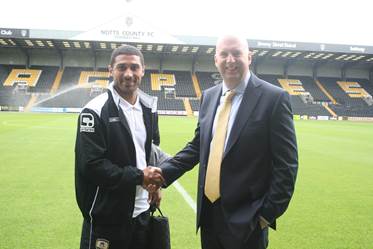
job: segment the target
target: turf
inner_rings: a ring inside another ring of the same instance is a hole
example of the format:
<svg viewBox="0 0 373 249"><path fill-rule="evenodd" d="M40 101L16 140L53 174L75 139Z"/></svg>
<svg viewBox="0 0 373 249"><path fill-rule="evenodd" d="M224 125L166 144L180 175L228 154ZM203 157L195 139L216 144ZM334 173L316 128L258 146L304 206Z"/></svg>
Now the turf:
<svg viewBox="0 0 373 249"><path fill-rule="evenodd" d="M373 123L363 123L328 121L296 121L296 127L300 161L299 172L295 194L286 214L278 220L278 231L270 233L270 249L360 249L373 248ZM0 113L0 249L46 248L63 249L78 248L82 218L75 202L74 187L74 146L77 114L68 114ZM171 187L163 192L162 210L170 218L172 249L200 249L199 236L195 232L195 214L175 188ZM172 155L183 147L192 137L196 122L196 118L160 117L161 135L161 147ZM196 168L184 176L178 181L195 200L197 172Z"/></svg>

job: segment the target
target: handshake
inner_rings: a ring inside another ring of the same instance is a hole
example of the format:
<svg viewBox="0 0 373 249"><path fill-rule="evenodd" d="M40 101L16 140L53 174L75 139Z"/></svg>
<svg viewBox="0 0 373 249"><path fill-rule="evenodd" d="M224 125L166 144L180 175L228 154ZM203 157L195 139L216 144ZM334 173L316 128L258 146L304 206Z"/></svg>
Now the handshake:
<svg viewBox="0 0 373 249"><path fill-rule="evenodd" d="M148 191L149 193L153 193L157 191L164 183L165 181L162 175L162 172L161 168L150 166L149 166L143 170L144 177L143 180L142 187Z"/></svg>

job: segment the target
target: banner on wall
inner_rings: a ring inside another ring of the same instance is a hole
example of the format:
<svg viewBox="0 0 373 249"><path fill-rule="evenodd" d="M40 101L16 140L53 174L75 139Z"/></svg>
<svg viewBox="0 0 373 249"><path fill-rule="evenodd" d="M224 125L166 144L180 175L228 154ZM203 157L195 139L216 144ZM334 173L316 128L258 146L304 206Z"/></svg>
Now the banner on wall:
<svg viewBox="0 0 373 249"><path fill-rule="evenodd" d="M29 38L29 33L30 33L28 29L14 29L4 28L0 28L0 37L5 38Z"/></svg>
<svg viewBox="0 0 373 249"><path fill-rule="evenodd" d="M329 120L329 116L317 116L317 120L323 120L321 121Z"/></svg>
<svg viewBox="0 0 373 249"><path fill-rule="evenodd" d="M371 122L373 121L373 117L347 117L347 120L352 121L367 121Z"/></svg>
<svg viewBox="0 0 373 249"><path fill-rule="evenodd" d="M334 116L333 116L332 116L328 119L331 120L335 120L333 121L338 120L338 117Z"/></svg>

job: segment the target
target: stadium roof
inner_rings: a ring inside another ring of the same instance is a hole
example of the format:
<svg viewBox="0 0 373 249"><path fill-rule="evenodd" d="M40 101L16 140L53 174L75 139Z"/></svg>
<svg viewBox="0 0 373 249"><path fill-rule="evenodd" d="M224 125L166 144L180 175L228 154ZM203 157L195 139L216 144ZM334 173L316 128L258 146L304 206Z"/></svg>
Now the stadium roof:
<svg viewBox="0 0 373 249"><path fill-rule="evenodd" d="M194 55L199 56L203 55L207 56L215 54L215 45L217 37L172 35L161 30L135 16L125 15L86 31L51 30L45 29L24 29L0 28L0 47L10 47L30 49L36 48L41 49L48 49L69 50L73 49L90 50L111 50L125 43L133 45L137 47L145 53ZM263 57L277 59L298 59L322 61L330 61L351 63L373 64L373 46L313 43L271 40L258 40L248 39L249 46L256 58Z"/></svg>
<svg viewBox="0 0 373 249"><path fill-rule="evenodd" d="M165 34L153 29L138 29L128 28L128 25L123 25L123 28L118 28L106 29L98 27L97 29L86 32L74 31L27 29L16 29L0 28L0 47L11 47L33 49L31 48L48 49L58 49L62 50L69 49L111 50L119 46L124 43L131 44L139 48L145 53L199 55L213 55L215 52L215 47L216 37L188 36L173 36ZM342 45L338 44L325 44L284 41L252 40L248 40L251 49L256 57L270 57L284 59L329 60L345 62L354 62L373 63L373 46Z"/></svg>

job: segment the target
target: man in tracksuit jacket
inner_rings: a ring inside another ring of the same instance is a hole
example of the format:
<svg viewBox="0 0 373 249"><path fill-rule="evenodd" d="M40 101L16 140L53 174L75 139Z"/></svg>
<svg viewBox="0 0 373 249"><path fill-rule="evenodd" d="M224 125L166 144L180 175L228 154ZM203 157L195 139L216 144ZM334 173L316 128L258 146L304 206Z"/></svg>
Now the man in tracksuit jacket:
<svg viewBox="0 0 373 249"><path fill-rule="evenodd" d="M156 202L159 206L160 198L160 192L148 193L145 187L151 184L159 186L164 182L160 169L149 166L156 111L154 99L138 90L145 69L143 56L137 48L127 45L123 45L113 51L108 69L114 81L110 84L107 92L90 101L83 109L79 116L75 150L75 174L76 196L78 204L84 218L80 245L80 249L118 249L133 248L143 249L147 248L148 227L149 219L149 201Z"/></svg>

